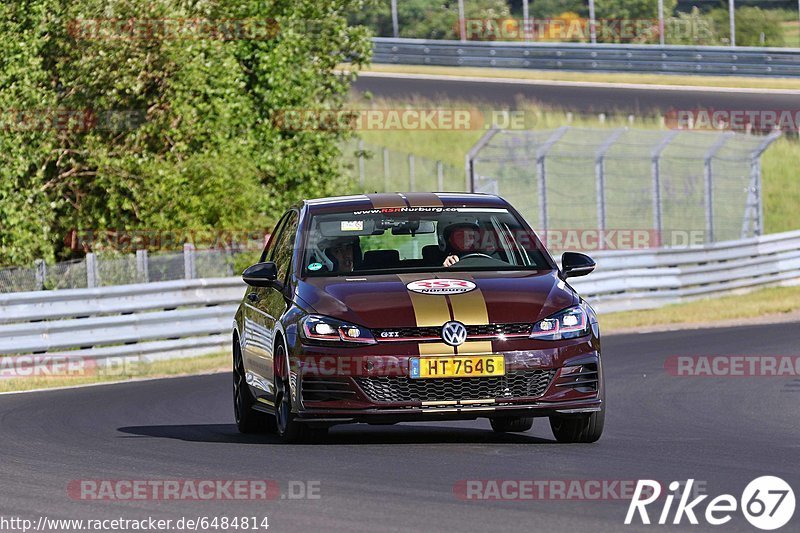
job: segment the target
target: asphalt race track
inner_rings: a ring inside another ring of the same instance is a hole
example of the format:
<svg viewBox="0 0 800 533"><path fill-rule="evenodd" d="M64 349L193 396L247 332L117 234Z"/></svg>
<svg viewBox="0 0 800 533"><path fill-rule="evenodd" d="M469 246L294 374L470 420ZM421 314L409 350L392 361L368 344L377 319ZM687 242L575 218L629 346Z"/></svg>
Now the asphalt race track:
<svg viewBox="0 0 800 533"><path fill-rule="evenodd" d="M399 78L361 75L353 86L359 92L369 91L379 97L407 99L414 94L435 101L445 99L487 103L492 105L515 108L519 97L555 108L562 108L577 112L608 113L618 112L645 115L665 112L674 109L684 110L709 109L732 111L751 110L797 110L800 97L796 94L768 94L753 92L728 92L688 90L668 90L612 87L580 87L554 84L528 85L511 82L485 82L460 80Z"/></svg>
<svg viewBox="0 0 800 533"><path fill-rule="evenodd" d="M486 420L435 425L355 426L334 428L326 444L286 446L267 436L238 435L232 421L230 375L223 374L0 396L0 515L36 518L45 511L50 518L171 518L207 516L269 516L270 531L504 531L619 531L627 510L628 501L462 501L453 494L458 480L632 480L650 478L662 481L700 479L711 497L726 493L738 498L749 481L763 475L779 475L797 490L800 486L800 381L796 378L674 377L663 369L668 355L800 355L800 333L796 324L777 325L610 336L603 340L609 409L604 437L594 445L559 445L553 441L546 419L537 419L532 432L516 435L495 435ZM177 479L273 479L285 490L289 481L319 481L319 498L264 501L79 501L67 495L71 479ZM723 530L755 531L738 511ZM684 519L682 530L707 531L710 525L689 527ZM784 530L798 531L799 512ZM660 515L661 505L650 512L653 521ZM626 530L654 530L641 524Z"/></svg>

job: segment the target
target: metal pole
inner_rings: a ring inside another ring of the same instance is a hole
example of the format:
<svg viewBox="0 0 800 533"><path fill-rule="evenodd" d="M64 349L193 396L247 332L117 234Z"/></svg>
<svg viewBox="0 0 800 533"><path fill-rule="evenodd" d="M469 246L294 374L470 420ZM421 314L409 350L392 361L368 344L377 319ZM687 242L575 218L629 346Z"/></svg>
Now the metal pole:
<svg viewBox="0 0 800 533"><path fill-rule="evenodd" d="M663 209L661 191L660 160L663 152L669 144L677 135L679 131L673 130L666 135L666 136L655 149L652 154L653 199L653 224L658 240L658 246L664 247L663 234Z"/></svg>
<svg viewBox="0 0 800 533"><path fill-rule="evenodd" d="M460 40L464 43L466 40L466 24L464 6L464 0L458 0L459 24Z"/></svg>
<svg viewBox="0 0 800 533"><path fill-rule="evenodd" d="M440 192L444 191L443 167L443 163L439 160L437 160L437 190Z"/></svg>
<svg viewBox="0 0 800 533"><path fill-rule="evenodd" d="M465 156L465 165L466 181L465 190L468 192L475 192L474 184L474 159L478 154L491 140L501 130L493 125L473 146Z"/></svg>
<svg viewBox="0 0 800 533"><path fill-rule="evenodd" d="M735 22L735 0L729 0L729 10L730 32L730 46L735 48L736 44L735 33L736 33Z"/></svg>
<svg viewBox="0 0 800 533"><path fill-rule="evenodd" d="M87 288L93 288L97 287L97 268L96 257L94 253L87 253L85 260L87 275Z"/></svg>
<svg viewBox="0 0 800 533"><path fill-rule="evenodd" d="M590 21L589 19L590 31L590 39L592 44L596 44L597 41L596 30L595 4L594 0L589 0L589 13Z"/></svg>
<svg viewBox="0 0 800 533"><path fill-rule="evenodd" d="M185 275L185 279L196 279L195 256L195 248L193 244L189 243L184 243L184 259Z"/></svg>
<svg viewBox="0 0 800 533"><path fill-rule="evenodd" d="M605 182L605 157L607 153L620 136L624 133L625 129L616 129L603 143L599 148L596 155L596 163L595 168L597 184L597 210L598 228L601 234L606 230L606 205Z"/></svg>
<svg viewBox="0 0 800 533"><path fill-rule="evenodd" d="M714 242L715 236L714 220L713 181L712 161L715 156L724 145L727 140L734 132L726 132L714 143L705 156L704 165L704 186L706 218L706 237L705 242L709 243Z"/></svg>
<svg viewBox="0 0 800 533"><path fill-rule="evenodd" d="M391 10L393 33L393 38L399 38L399 27L397 5L397 0L391 0Z"/></svg>
<svg viewBox="0 0 800 533"><path fill-rule="evenodd" d="M389 156L388 149L384 148L382 152L383 156L383 162L384 192L389 192Z"/></svg>
<svg viewBox="0 0 800 533"><path fill-rule="evenodd" d="M34 260L35 266L35 272L36 290L43 290L45 285L47 274L46 269L46 265L45 261L41 259Z"/></svg>
<svg viewBox="0 0 800 533"><path fill-rule="evenodd" d="M415 160L413 154L408 154L409 176L409 181L410 191L413 192L415 191Z"/></svg>
<svg viewBox="0 0 800 533"><path fill-rule="evenodd" d="M529 12L529 0L524 0L522 5L523 9L523 33L525 37L525 41L530 41ZM797 1L800 2L800 0Z"/></svg>
<svg viewBox="0 0 800 533"><path fill-rule="evenodd" d="M564 125L552 134L544 144L537 150L536 159L536 165L539 194L539 229L546 236L548 218L547 203L546 157L551 147L565 135L570 128Z"/></svg>
<svg viewBox="0 0 800 533"><path fill-rule="evenodd" d="M664 9L663 0L658 0L658 7L659 29L659 37L660 45L663 46L665 45L665 36L664 34L665 26Z"/></svg>
<svg viewBox="0 0 800 533"><path fill-rule="evenodd" d="M363 152L364 150L364 145L363 140L358 140L358 156L359 178L359 183L362 191L364 187L365 177L365 164Z"/></svg>
<svg viewBox="0 0 800 533"><path fill-rule="evenodd" d="M147 283L149 282L149 275L148 252L146 249L136 250L136 265L137 273L139 274L140 282Z"/></svg>

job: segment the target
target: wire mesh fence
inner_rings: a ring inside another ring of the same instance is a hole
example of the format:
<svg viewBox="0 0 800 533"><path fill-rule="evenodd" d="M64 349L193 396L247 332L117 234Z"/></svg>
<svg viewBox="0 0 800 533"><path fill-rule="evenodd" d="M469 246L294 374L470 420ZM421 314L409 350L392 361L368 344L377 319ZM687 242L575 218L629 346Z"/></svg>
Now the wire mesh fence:
<svg viewBox="0 0 800 533"><path fill-rule="evenodd" d="M700 244L760 235L763 228L760 156L778 134L760 136L722 132L638 130L625 128L615 130L562 127L556 130L538 131L490 130L472 150L467 171L474 191L499 193L508 199L542 232L593 228L601 231L624 230L648 230L658 237L662 246L683 245L687 235L699 236Z"/></svg>
<svg viewBox="0 0 800 533"><path fill-rule="evenodd" d="M134 254L108 253L104 254L87 254L86 258L47 265L42 261L36 261L35 266L0 269L0 293L85 288L133 284L184 279L207 278L234 276L246 266L257 261L259 252L257 247L240 250L220 249L197 250L188 245L182 252L163 252L150 254L141 249Z"/></svg>
<svg viewBox="0 0 800 533"><path fill-rule="evenodd" d="M343 157L343 171L350 177L353 184L353 192L435 191L462 191L466 188L463 169L436 160L359 141L351 141L344 144L342 149Z"/></svg>

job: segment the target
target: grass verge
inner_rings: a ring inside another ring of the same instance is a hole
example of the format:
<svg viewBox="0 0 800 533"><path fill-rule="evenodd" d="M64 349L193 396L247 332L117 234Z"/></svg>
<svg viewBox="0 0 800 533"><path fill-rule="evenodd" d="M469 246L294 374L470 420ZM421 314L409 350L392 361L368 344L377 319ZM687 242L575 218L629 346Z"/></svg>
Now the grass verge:
<svg viewBox="0 0 800 533"><path fill-rule="evenodd" d="M800 286L792 287L775 287L761 289L745 294L702 299L686 303L671 305L651 310L631 311L603 314L599 318L601 329L604 333L620 332L640 328L670 325L683 325L695 327L722 322L778 316L800 312Z"/></svg>
<svg viewBox="0 0 800 533"><path fill-rule="evenodd" d="M417 74L494 78L503 79L603 83L614 84L666 85L700 87L794 90L800 90L800 80L789 78L776 78L686 75L668 74L644 74L601 72L577 72L515 69L413 65L373 64L361 72ZM347 65L340 65L340 69L347 70Z"/></svg>
<svg viewBox="0 0 800 533"><path fill-rule="evenodd" d="M111 382L151 378L165 377L205 373L228 369L230 365L228 353L221 353L196 357L158 361L150 363L138 362L134 365L126 365L123 370L111 369L105 371L99 370L91 375L59 376L36 376L17 378L8 378L0 379L0 392L10 392Z"/></svg>

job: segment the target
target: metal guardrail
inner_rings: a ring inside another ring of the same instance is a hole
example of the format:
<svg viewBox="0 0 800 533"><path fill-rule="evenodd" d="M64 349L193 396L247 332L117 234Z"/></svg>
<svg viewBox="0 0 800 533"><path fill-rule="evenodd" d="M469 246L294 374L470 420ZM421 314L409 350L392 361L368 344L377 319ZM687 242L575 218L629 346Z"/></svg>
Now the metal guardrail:
<svg viewBox="0 0 800 533"><path fill-rule="evenodd" d="M785 48L729 47L700 46L560 43L538 43L483 41L456 41L413 39L373 38L373 63L455 66L622 72L791 77L800 76L800 49Z"/></svg>
<svg viewBox="0 0 800 533"><path fill-rule="evenodd" d="M761 286L785 284L800 284L800 230L735 241L722 242L694 249L666 249L635 251L606 251L591 254L599 265L589 277L572 279L571 284L602 313L639 309L649 309L699 298L718 295Z"/></svg>
<svg viewBox="0 0 800 533"><path fill-rule="evenodd" d="M215 278L86 289L0 294L0 355L29 354L56 354L79 358L139 357L148 360L180 357L220 351L228 348L233 316L245 289L240 278ZM800 283L800 231L784 233L713 244L701 248L600 252L592 253L598 264L597 271L587 277L570 281L600 312L653 308L668 304L760 286Z"/></svg>
<svg viewBox="0 0 800 533"><path fill-rule="evenodd" d="M242 299L244 284L240 278L213 278L207 279L172 281L88 289L26 292L0 295L0 355L40 353L65 355L87 358L101 358L115 356L146 356L149 360L218 352L230 343L229 334L237 303Z"/></svg>

